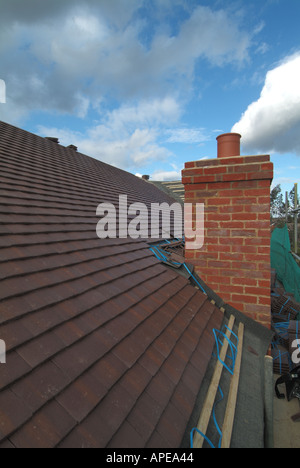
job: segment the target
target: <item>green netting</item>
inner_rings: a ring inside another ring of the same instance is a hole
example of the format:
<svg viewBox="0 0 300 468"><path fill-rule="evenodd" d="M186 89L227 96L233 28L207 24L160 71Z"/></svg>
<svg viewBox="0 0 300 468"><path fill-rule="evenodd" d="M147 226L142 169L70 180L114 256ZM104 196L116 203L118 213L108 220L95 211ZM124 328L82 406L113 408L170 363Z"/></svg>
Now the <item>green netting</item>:
<svg viewBox="0 0 300 468"><path fill-rule="evenodd" d="M275 269L279 280L283 285L287 293L293 294L297 302L300 302L300 268L291 253L291 247L288 229L286 225L283 229L278 228L274 230L271 240L271 267Z"/></svg>

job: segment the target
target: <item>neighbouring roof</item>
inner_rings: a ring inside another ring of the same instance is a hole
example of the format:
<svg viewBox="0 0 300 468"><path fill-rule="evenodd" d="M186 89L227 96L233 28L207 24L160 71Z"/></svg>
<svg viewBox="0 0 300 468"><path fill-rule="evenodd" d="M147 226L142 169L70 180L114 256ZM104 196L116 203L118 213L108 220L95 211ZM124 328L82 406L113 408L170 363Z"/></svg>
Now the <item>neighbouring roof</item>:
<svg viewBox="0 0 300 468"><path fill-rule="evenodd" d="M0 339L6 341L8 362L0 367L0 448L51 447L179 447L186 433L214 347L213 328L221 328L224 314L206 296L192 286L188 280L159 261L149 249L148 242L128 239L99 239L96 234L96 208L100 202L117 203L119 194L127 194L129 203L175 202L153 185L132 175L53 142L0 122L0 176L1 182L0 207Z"/></svg>
<svg viewBox="0 0 300 468"><path fill-rule="evenodd" d="M172 181L162 182L154 181L150 181L150 183L154 185L162 191L164 192L173 198L178 202L182 204L184 204L185 198L185 191L184 186L181 181Z"/></svg>

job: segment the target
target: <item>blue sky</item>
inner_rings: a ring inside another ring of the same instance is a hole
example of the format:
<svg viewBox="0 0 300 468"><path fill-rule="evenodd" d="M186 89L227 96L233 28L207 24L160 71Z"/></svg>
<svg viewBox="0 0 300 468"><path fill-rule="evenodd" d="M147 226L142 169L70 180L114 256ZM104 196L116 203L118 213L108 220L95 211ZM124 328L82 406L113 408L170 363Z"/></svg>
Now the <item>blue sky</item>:
<svg viewBox="0 0 300 468"><path fill-rule="evenodd" d="M64 145L75 144L82 152L136 174L149 174L153 180L179 180L184 162L217 156L216 136L233 130L242 133L242 154L271 154L275 167L275 183L281 183L284 190L292 189L294 182L300 182L300 0L43 0L0 0L0 78L6 82L6 104L0 104L0 119L42 136L56 136Z"/></svg>

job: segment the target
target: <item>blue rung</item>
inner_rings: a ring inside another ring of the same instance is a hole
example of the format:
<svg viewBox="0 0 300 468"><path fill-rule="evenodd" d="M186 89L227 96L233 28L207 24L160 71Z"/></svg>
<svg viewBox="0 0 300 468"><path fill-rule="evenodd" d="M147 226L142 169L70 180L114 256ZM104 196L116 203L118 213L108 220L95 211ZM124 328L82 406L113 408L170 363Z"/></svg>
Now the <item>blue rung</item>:
<svg viewBox="0 0 300 468"><path fill-rule="evenodd" d="M223 331L221 331L214 329L213 330L217 347L218 359L229 372L232 376L233 374L236 360L237 352L237 348L239 340L236 334L225 325L225 328L231 331L232 335L236 338L237 342L237 345L233 345L235 344L227 337ZM220 349L219 345L220 343L222 347L223 346L223 342L221 341L220 336L222 336L228 342L231 352L231 356L227 354L226 358L230 359L232 361L232 365L230 366L225 363L220 357Z"/></svg>
<svg viewBox="0 0 300 468"><path fill-rule="evenodd" d="M220 386L218 386L218 390L220 394L220 399L215 402L214 404L212 413L215 426L219 435L219 439L218 448L222 448L221 447L223 435L216 418L215 410L217 405L223 400L224 396L224 395ZM199 430L197 428L193 428L190 435L190 442L191 448L193 448L193 444L194 432L196 432L203 437L205 441L209 444L211 448L216 448L213 444L208 437Z"/></svg>
<svg viewBox="0 0 300 468"><path fill-rule="evenodd" d="M210 447L214 449L216 448L212 443L207 437L207 436L200 431L196 428L193 428L190 434L190 441L191 449L195 448L193 446L194 431L195 432L196 432L204 438L206 442L210 445Z"/></svg>

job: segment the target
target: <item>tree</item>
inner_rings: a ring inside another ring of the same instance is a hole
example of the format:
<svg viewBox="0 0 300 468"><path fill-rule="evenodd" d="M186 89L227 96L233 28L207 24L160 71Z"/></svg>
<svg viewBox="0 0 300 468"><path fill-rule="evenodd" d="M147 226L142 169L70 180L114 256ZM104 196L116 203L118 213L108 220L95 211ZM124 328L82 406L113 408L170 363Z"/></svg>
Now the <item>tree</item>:
<svg viewBox="0 0 300 468"><path fill-rule="evenodd" d="M289 197L290 209L292 212L295 208L295 186L289 193ZM297 197L298 201L298 207L300 206L300 202L299 193Z"/></svg>
<svg viewBox="0 0 300 468"><path fill-rule="evenodd" d="M285 219L285 215L286 211L281 186L282 185L278 184L272 189L271 194L271 218L272 222L277 221L281 221Z"/></svg>
<svg viewBox="0 0 300 468"><path fill-rule="evenodd" d="M290 191L289 195L290 205L290 221L292 225L291 230L291 243L292 249L295 253L299 253L298 249L299 243L299 227L297 228L297 225L299 217L299 212L295 212L296 207L295 198L295 185L294 188ZM297 195L297 207L299 208L300 206L299 195ZM295 229L298 229L296 234ZM298 240L296 240L296 235L298 238Z"/></svg>

